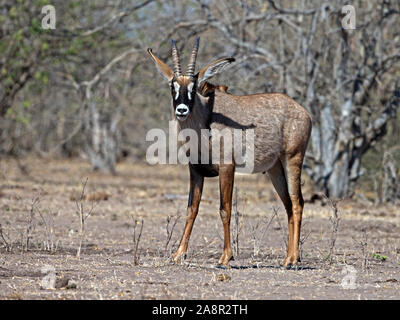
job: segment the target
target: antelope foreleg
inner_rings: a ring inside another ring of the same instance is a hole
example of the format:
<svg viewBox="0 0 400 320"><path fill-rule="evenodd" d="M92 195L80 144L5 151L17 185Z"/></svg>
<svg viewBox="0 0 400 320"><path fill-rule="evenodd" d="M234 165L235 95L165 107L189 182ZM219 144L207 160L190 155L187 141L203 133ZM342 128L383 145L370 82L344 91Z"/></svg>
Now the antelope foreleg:
<svg viewBox="0 0 400 320"><path fill-rule="evenodd" d="M186 222L183 234L181 239L180 244L176 252L172 255L174 262L180 262L181 258L185 256L187 251L188 245L194 222L196 218L201 198L204 180L204 177L197 173L194 169L190 168L190 187Z"/></svg>

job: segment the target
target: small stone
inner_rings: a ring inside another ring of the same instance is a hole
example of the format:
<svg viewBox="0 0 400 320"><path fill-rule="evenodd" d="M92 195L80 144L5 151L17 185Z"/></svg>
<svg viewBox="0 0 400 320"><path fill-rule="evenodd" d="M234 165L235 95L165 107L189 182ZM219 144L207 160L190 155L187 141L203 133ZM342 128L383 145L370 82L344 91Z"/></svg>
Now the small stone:
<svg viewBox="0 0 400 320"><path fill-rule="evenodd" d="M226 274L219 274L216 276L216 280L221 281L227 281L231 280L231 276L230 276Z"/></svg>

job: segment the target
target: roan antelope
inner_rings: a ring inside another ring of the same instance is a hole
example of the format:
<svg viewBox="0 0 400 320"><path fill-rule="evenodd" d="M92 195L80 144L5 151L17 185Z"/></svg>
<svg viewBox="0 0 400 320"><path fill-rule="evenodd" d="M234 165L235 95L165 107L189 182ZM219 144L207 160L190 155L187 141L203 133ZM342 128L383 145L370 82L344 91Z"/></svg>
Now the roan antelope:
<svg viewBox="0 0 400 320"><path fill-rule="evenodd" d="M301 189L301 173L303 160L311 131L312 122L309 114L306 110L287 95L278 93L237 96L227 93L226 86L214 86L206 81L220 72L235 59L231 57L221 58L206 66L195 74L195 66L199 43L199 37L195 43L188 65L186 74L182 73L178 52L175 42L171 39L174 71L154 55L150 47L148 51L161 74L169 81L172 98L172 113L178 124L178 130L189 128L196 130L203 129L233 129L238 127L242 130L254 129L254 168L251 173L268 172L273 184L285 207L288 217L288 242L287 255L283 262L284 267L296 266L299 261L299 243L303 206L303 199ZM173 260L178 261L185 256L194 221L197 215L202 193L204 178L219 176L220 194L220 214L224 231L224 247L219 263L229 268L229 262L233 257L230 238L230 224L235 168L235 161L229 163L224 162L218 163L194 164L189 162L190 176L190 189L185 227L178 249L173 255Z"/></svg>

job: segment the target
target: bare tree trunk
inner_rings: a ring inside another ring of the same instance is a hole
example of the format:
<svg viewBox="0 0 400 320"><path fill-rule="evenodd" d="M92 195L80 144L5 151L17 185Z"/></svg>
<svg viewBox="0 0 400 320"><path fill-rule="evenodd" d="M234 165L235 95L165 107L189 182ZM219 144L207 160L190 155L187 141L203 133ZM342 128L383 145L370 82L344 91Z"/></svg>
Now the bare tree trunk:
<svg viewBox="0 0 400 320"><path fill-rule="evenodd" d="M118 125L120 118L120 111L118 110L112 113L110 112L101 114L95 102L92 98L90 90L86 90L84 105L85 111L83 116L84 118L83 124L84 136L84 153L92 165L94 169L103 172L115 174L115 168L117 157L119 151L118 134Z"/></svg>
<svg viewBox="0 0 400 320"><path fill-rule="evenodd" d="M94 169L103 172L115 174L115 168L117 157L119 150L119 145L118 141L120 132L118 126L120 118L120 107L112 111L100 111L93 93L94 88L106 73L117 63L121 61L129 55L138 51L136 48L131 48L122 53L114 58L106 65L89 81L85 81L78 83L70 76L70 80L75 89L80 93L82 101L83 111L83 130L84 134L83 151L84 155L91 163Z"/></svg>
<svg viewBox="0 0 400 320"><path fill-rule="evenodd" d="M361 160L363 156L386 132L386 125L388 121L396 116L397 110L400 104L400 95L399 80L396 84L392 97L387 102L379 117L361 132L356 124L360 122L360 115L355 115L352 109L353 104L349 99L342 108L342 116L340 125L335 127L329 103L322 107L319 121L316 121L312 134L312 153L308 158L308 163L305 168L319 189L323 191L327 196L335 198L341 198L351 196L353 191L354 183L363 173L361 166Z"/></svg>
<svg viewBox="0 0 400 320"><path fill-rule="evenodd" d="M380 203L384 202L387 203L400 203L400 178L398 174L399 170L396 166L395 157L395 153L399 154L400 146L396 146L384 151L382 168L383 174L381 178L381 192L379 196Z"/></svg>

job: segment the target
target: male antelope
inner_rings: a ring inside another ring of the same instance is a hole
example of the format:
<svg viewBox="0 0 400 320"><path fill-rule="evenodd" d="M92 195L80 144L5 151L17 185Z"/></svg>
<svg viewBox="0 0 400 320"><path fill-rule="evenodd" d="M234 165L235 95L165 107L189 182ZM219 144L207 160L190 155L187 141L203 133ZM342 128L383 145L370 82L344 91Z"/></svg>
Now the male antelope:
<svg viewBox="0 0 400 320"><path fill-rule="evenodd" d="M226 87L212 85L206 81L218 73L235 59L231 57L221 58L203 68L195 74L195 66L199 43L199 37L195 43L189 62L186 74L182 73L178 52L175 42L171 39L174 71L155 56L149 47L148 51L161 74L169 81L172 98L172 111L178 123L178 130L189 128L196 130L209 128L228 129L240 128L244 131L251 127L254 132L254 168L252 173L267 172L287 211L289 230L287 255L283 262L285 268L299 263L299 242L303 205L303 199L301 191L301 173L303 160L311 130L311 117L306 110L287 95L277 93L236 96L226 92ZM228 267L229 261L233 258L230 239L230 223L235 167L235 161L227 162L201 164L189 163L190 175L190 188L186 223L179 247L173 255L174 261L179 261L186 253L193 224L197 215L203 187L204 177L214 177L219 175L220 195L220 215L224 230L224 247L219 263Z"/></svg>

